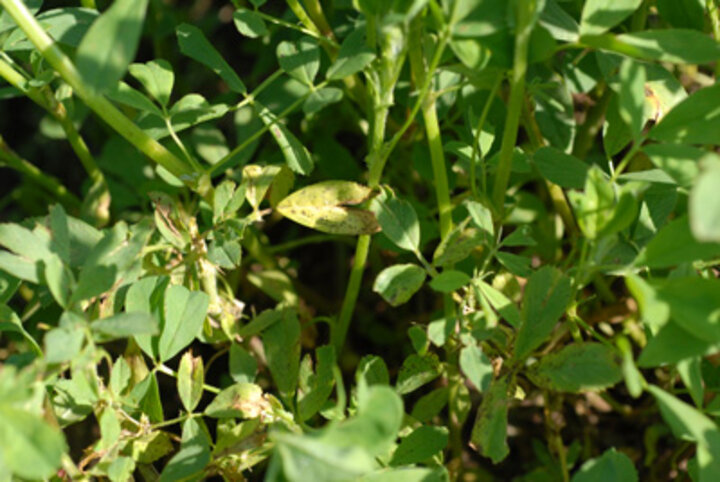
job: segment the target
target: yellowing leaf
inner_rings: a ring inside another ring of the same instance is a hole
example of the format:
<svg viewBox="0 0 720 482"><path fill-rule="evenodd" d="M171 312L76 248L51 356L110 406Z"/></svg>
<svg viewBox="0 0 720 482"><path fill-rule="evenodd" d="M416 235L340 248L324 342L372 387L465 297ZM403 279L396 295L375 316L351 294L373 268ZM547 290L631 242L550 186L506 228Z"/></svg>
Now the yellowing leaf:
<svg viewBox="0 0 720 482"><path fill-rule="evenodd" d="M291 194L278 204L277 209L284 216L300 224L326 233L355 235L364 234L372 234L381 230L373 212L348 206L356 205L368 200L373 194L372 189L357 183L346 181L326 181L305 187Z"/></svg>

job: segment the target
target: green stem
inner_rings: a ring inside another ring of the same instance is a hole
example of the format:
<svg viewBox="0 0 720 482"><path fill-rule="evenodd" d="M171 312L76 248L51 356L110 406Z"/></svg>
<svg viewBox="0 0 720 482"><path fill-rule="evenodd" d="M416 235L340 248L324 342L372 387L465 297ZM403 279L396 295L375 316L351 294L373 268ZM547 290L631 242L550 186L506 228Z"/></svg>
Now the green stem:
<svg viewBox="0 0 720 482"><path fill-rule="evenodd" d="M491 89L478 122L475 135L473 139L472 152L470 166L470 185L473 198L478 199L476 172L476 166L479 148L479 140L493 100L496 96L503 79L503 75L499 75ZM487 193L487 172L484 156L485 153L480 152L480 159L482 163L481 168L481 186L485 196Z"/></svg>
<svg viewBox="0 0 720 482"><path fill-rule="evenodd" d="M405 54L405 47L398 49L397 31L383 32L380 39L381 47L381 54L377 64L377 75L372 81L368 80L368 90L372 90L370 97L373 101L373 116L369 140L367 162L369 169L368 186L374 188L379 186L387 156L384 143L388 112L394 100L394 90L404 62ZM371 241L370 235L360 235L357 240L355 256L337 324L331 335L336 352L340 354L345 341L357 300L368 255Z"/></svg>
<svg viewBox="0 0 720 482"><path fill-rule="evenodd" d="M352 316L358 296L362 280L362 276L368 256L371 238L370 235L362 235L358 237L353 264L338 320L334 330L332 330L332 342L335 347L336 353L340 354L346 338Z"/></svg>
<svg viewBox="0 0 720 482"><path fill-rule="evenodd" d="M298 0L288 0L286 2L294 14L307 29L313 32L318 36L322 36L322 33L312 20Z"/></svg>
<svg viewBox="0 0 720 482"><path fill-rule="evenodd" d="M47 61L73 89L78 96L102 119L127 140L154 161L185 182L195 188L200 175L192 170L189 166L148 135L131 121L108 100L88 87L72 62L42 28L21 0L0 0L3 7Z"/></svg>
<svg viewBox="0 0 720 482"><path fill-rule="evenodd" d="M528 0L524 2L517 2L516 27L514 62L512 74L510 96L499 158L499 162L492 194L492 199L498 213L502 216L504 209L504 201L512 166L513 153L517 138L520 118L522 110L525 87L525 78L527 70L527 57L533 16L536 8L536 0Z"/></svg>
<svg viewBox="0 0 720 482"><path fill-rule="evenodd" d="M69 143L92 181L92 185L86 204L88 208L88 214L100 224L105 224L109 217L108 209L110 201L110 196L108 186L103 174L99 168L87 145L68 115L64 105L56 99L48 87L42 89L28 88L25 77L10 64L0 58L0 75L24 94L51 114L61 126Z"/></svg>
<svg viewBox="0 0 720 482"><path fill-rule="evenodd" d="M308 14L321 33L323 37L334 40L334 34L325 16L319 0L303 0L306 9Z"/></svg>
<svg viewBox="0 0 720 482"><path fill-rule="evenodd" d="M718 4L718 0L707 0L707 5L706 5L710 22L712 29L713 38L717 41L720 41L720 7ZM715 73L716 79L720 74L720 61L717 61L715 65Z"/></svg>
<svg viewBox="0 0 720 482"><path fill-rule="evenodd" d="M55 178L42 171L34 165L19 156L5 143L4 139L0 135L0 159L6 166L19 172L33 182L42 187L64 204L74 209L79 209L82 203L77 197L70 192Z"/></svg>

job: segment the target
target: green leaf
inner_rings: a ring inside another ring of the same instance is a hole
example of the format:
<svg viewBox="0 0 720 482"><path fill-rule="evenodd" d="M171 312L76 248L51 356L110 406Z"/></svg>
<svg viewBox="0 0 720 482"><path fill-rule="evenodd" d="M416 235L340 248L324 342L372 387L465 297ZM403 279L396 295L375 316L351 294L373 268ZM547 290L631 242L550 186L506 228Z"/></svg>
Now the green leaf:
<svg viewBox="0 0 720 482"><path fill-rule="evenodd" d="M258 370L258 363L252 355L240 345L236 343L233 343L230 348L229 361L229 374L235 382L243 382L250 383L254 381Z"/></svg>
<svg viewBox="0 0 720 482"><path fill-rule="evenodd" d="M447 445L449 437L447 428L443 427L425 426L420 426L403 439L393 455L389 465L394 466L409 465L423 462L429 459L434 455L444 449Z"/></svg>
<svg viewBox="0 0 720 482"><path fill-rule="evenodd" d="M611 183L603 171L594 164L589 170L586 180L584 192L570 191L568 196L584 235L591 239L596 239L611 217L615 203L615 194Z"/></svg>
<svg viewBox="0 0 720 482"><path fill-rule="evenodd" d="M690 334L700 339L714 343L720 343L720 317L718 317L718 299L720 299L720 280L695 277L677 277L667 280L657 291L658 298L669 306L672 319Z"/></svg>
<svg viewBox="0 0 720 482"><path fill-rule="evenodd" d="M269 402L264 398L262 389L258 385L251 383L239 382L221 391L205 409L204 414L213 418L229 418L233 417L246 419L257 418L267 411L271 408Z"/></svg>
<svg viewBox="0 0 720 482"><path fill-rule="evenodd" d="M710 342L699 338L691 334L675 322L670 322L660 328L654 336L650 339L638 358L638 366L643 367L650 367L676 363L690 357L713 354L720 350L720 344Z"/></svg>
<svg viewBox="0 0 720 482"><path fill-rule="evenodd" d="M392 306L398 306L407 302L422 286L426 277L425 271L420 267L414 264L401 264L388 267L382 270L378 275L373 285L373 291L379 294Z"/></svg>
<svg viewBox="0 0 720 482"><path fill-rule="evenodd" d="M613 385L622 379L622 373L618 361L618 356L615 350L605 345L597 343L570 344L559 351L543 357L540 362L533 366L530 375L532 381L537 385L543 388L563 392L579 392L605 389Z"/></svg>
<svg viewBox="0 0 720 482"><path fill-rule="evenodd" d="M688 216L681 216L662 227L636 258L634 264L640 266L644 265L653 268L667 267L687 262L712 258L720 256L720 243L703 243L696 240L691 233Z"/></svg>
<svg viewBox="0 0 720 482"><path fill-rule="evenodd" d="M494 235L494 228L491 211L484 205L475 201L467 201L465 204L473 222L477 228L481 229L489 237L488 242L491 242Z"/></svg>
<svg viewBox="0 0 720 482"><path fill-rule="evenodd" d="M489 387L493 377L494 370L491 361L483 352L479 346L475 345L470 345L462 348L459 359L460 368L466 377L479 392L485 392Z"/></svg>
<svg viewBox="0 0 720 482"><path fill-rule="evenodd" d="M256 103L255 105L258 110L258 114L265 125L269 127L270 132L280 148L288 166L293 171L303 175L309 175L312 171L314 167L314 162L310 153L307 149L289 130L285 125L279 122L277 117L267 108Z"/></svg>
<svg viewBox="0 0 720 482"><path fill-rule="evenodd" d="M720 428L709 418L701 412L693 407L654 385L650 385L648 389L654 396L659 406L663 418L670 427L676 437L692 440L698 444L698 454L701 459L700 466L700 480L713 480L711 474L715 475L720 474Z"/></svg>
<svg viewBox="0 0 720 482"><path fill-rule="evenodd" d="M701 242L720 242L720 191L718 187L720 183L720 163L707 164L696 181L690 195L688 207L691 231L695 238Z"/></svg>
<svg viewBox="0 0 720 482"><path fill-rule="evenodd" d="M355 30L342 42L336 59L332 65L327 70L327 76L328 80L338 80L354 74L362 70L372 62L375 58L375 53L367 45L365 38L365 29L360 28Z"/></svg>
<svg viewBox="0 0 720 482"><path fill-rule="evenodd" d="M17 476L28 479L41 479L50 478L60 466L61 458L66 451L65 439L59 430L51 426L39 416L6 404L0 404L0 454L3 463Z"/></svg>
<svg viewBox="0 0 720 482"><path fill-rule="evenodd" d="M73 290L75 285L75 281L71 271L56 255L47 259L43 263L45 266L44 277L50 291L55 299L62 308L67 308Z"/></svg>
<svg viewBox="0 0 720 482"><path fill-rule="evenodd" d="M583 8L580 26L580 35L597 34L603 33L621 22L632 14L641 4L643 0L588 0L585 4Z"/></svg>
<svg viewBox="0 0 720 482"><path fill-rule="evenodd" d="M411 204L407 201L397 198L386 190L382 190L380 194L373 199L371 207L375 214L384 234L394 243L401 248L413 252L418 252L420 243L420 228L417 215Z"/></svg>
<svg viewBox="0 0 720 482"><path fill-rule="evenodd" d="M525 291L522 307L522 323L519 329L515 346L515 359L522 359L529 355L534 349L541 345L550 334L556 323L572 298L572 290L570 280L554 267L546 266L532 274L528 281Z"/></svg>
<svg viewBox="0 0 720 482"><path fill-rule="evenodd" d="M116 0L110 6L91 26L78 47L76 57L76 65L85 85L89 86L99 92L103 92L115 86L124 75L129 65L135 57L139 43L148 2L148 0Z"/></svg>
<svg viewBox="0 0 720 482"><path fill-rule="evenodd" d="M697 30L677 29L666 29L662 30L648 30L623 34L615 36L611 34L595 35L583 35L579 41L586 46L615 52L640 59L683 64L702 64L714 61L720 58L720 44L709 36Z"/></svg>
<svg viewBox="0 0 720 482"><path fill-rule="evenodd" d="M620 67L619 74L620 88L618 101L619 103L619 114L622 119L630 129L633 139L637 140L641 134L645 121L645 90L646 76L644 67L639 63L626 58L623 61Z"/></svg>
<svg viewBox="0 0 720 482"><path fill-rule="evenodd" d="M44 337L43 341L45 348L45 361L49 364L66 362L72 360L81 350L85 337L84 320L78 315L69 312L65 312L61 317L59 327L51 329Z"/></svg>
<svg viewBox="0 0 720 482"><path fill-rule="evenodd" d="M368 474L357 479L358 482L447 482L450 478L446 468L442 466L433 468L406 466L407 467L387 468Z"/></svg>
<svg viewBox="0 0 720 482"><path fill-rule="evenodd" d="M185 55L201 63L212 70L226 82L230 90L242 94L246 93L246 87L236 73L207 39L200 29L192 25L186 24L181 24L176 28L176 32L181 52Z"/></svg>
<svg viewBox="0 0 720 482"><path fill-rule="evenodd" d="M433 290L445 293L450 293L468 284L471 280L470 276L463 272L455 270L445 270L430 281L429 285Z"/></svg>
<svg viewBox="0 0 720 482"><path fill-rule="evenodd" d="M360 184L348 181L326 181L307 186L291 194L278 204L277 209L282 215L302 225L327 233L356 235L361 234L371 234L376 232L380 229L374 214L369 211L352 207L365 201L371 197L373 193L371 189Z"/></svg>
<svg viewBox="0 0 720 482"><path fill-rule="evenodd" d="M250 38L256 38L269 34L265 23L262 17L254 11L243 8L238 8L233 14L233 20L236 28L240 34Z"/></svg>
<svg viewBox="0 0 720 482"><path fill-rule="evenodd" d="M720 142L720 135L718 131L720 127L720 112L713 108L720 100L720 84L698 90L673 108L663 117L661 121L650 130L649 135L652 139L666 142L692 144L715 144Z"/></svg>
<svg viewBox="0 0 720 482"><path fill-rule="evenodd" d="M296 79L305 85L312 86L320 65L320 54L319 49L315 41L307 37L303 37L296 42L284 41L280 42L277 47L277 55L280 66L287 74Z"/></svg>
<svg viewBox="0 0 720 482"><path fill-rule="evenodd" d="M470 445L483 456L491 458L494 464L504 459L509 453L507 442L507 419L509 400L507 395L508 383L506 378L500 378L493 381L482 399L472 430L470 441Z"/></svg>
<svg viewBox="0 0 720 482"><path fill-rule="evenodd" d="M297 387L300 356L300 323L294 310L286 309L283 313L282 319L265 330L262 335L262 339L268 366L277 387L282 397L287 401L293 399Z"/></svg>
<svg viewBox="0 0 720 482"><path fill-rule="evenodd" d="M191 352L186 352L182 357L178 366L177 379L177 385L178 393L185 409L189 412L192 412L199 402L203 394L204 374L204 369L202 357L193 357Z"/></svg>
<svg viewBox="0 0 720 482"><path fill-rule="evenodd" d="M169 360L190 344L200 332L208 310L209 298L205 292L191 291L183 286L172 285L167 288L164 296L163 311L163 322L158 343L158 354L161 361Z"/></svg>
<svg viewBox="0 0 720 482"><path fill-rule="evenodd" d="M441 369L439 360L435 354L430 353L423 355L412 354L405 359L398 375L396 383L396 390L398 394L403 395L413 391L438 377Z"/></svg>
<svg viewBox="0 0 720 482"><path fill-rule="evenodd" d="M98 18L99 13L94 9L75 7L67 7L48 10L37 15L36 19L47 33L58 43L71 47L77 47L93 22ZM35 49L22 29L16 28L6 39L3 46L4 51L23 51ZM16 27L15 21L4 11L0 20L0 33L8 27ZM7 26L3 25L3 21L7 22ZM30 2L26 2L29 8ZM43 2L37 2L38 6Z"/></svg>
<svg viewBox="0 0 720 482"><path fill-rule="evenodd" d="M128 312L122 313L90 323L90 327L94 337L99 342L105 342L117 339L125 338L136 335L153 335L159 332L157 321L149 313L139 312Z"/></svg>
<svg viewBox="0 0 720 482"><path fill-rule="evenodd" d="M638 474L632 461L624 454L613 449L609 449L600 457L586 461L573 477L571 482L603 482L611 480L615 482L638 482Z"/></svg>
<svg viewBox="0 0 720 482"><path fill-rule="evenodd" d="M159 479L160 482L170 482L192 480L198 480L203 470L210 462L211 457L208 447L204 444L196 442L186 444L172 457L163 470Z"/></svg>
<svg viewBox="0 0 720 482"><path fill-rule="evenodd" d="M304 360L300 371L300 388L297 401L299 421L303 422L307 420L320 410L328 399L335 383L335 377L333 371L336 362L334 347L330 345L325 345L316 350L317 367L313 374L310 366L311 362L309 356Z"/></svg>
<svg viewBox="0 0 720 482"><path fill-rule="evenodd" d="M166 61L162 59L157 59L144 64L137 63L129 65L129 72L134 77L143 85L149 94L164 106L168 106L174 83L174 74L171 65Z"/></svg>
<svg viewBox="0 0 720 482"><path fill-rule="evenodd" d="M447 405L449 397L449 389L446 387L442 387L434 390L423 396L417 401L413 407L411 414L412 417L423 423L429 422L434 417Z"/></svg>
<svg viewBox="0 0 720 482"><path fill-rule="evenodd" d="M657 0L656 7L660 16L672 26L678 28L684 28L700 30L704 30L705 24L705 3L701 0Z"/></svg>
<svg viewBox="0 0 720 482"><path fill-rule="evenodd" d="M699 166L706 162L720 162L720 156L712 152L687 145L657 143L659 144L649 144L643 148L643 152L648 156L655 166L661 169L675 180L680 187L690 187L699 173Z"/></svg>
<svg viewBox="0 0 720 482"><path fill-rule="evenodd" d="M127 312L141 312L151 314L156 322L160 323L160 328L162 331L163 315L163 301L170 279L167 277L151 276L139 280L132 284L128 290L125 297L125 308ZM153 358L157 358L157 336L134 334L134 338L143 351Z"/></svg>
<svg viewBox="0 0 720 482"><path fill-rule="evenodd" d="M553 147L542 147L533 154L533 159L543 177L551 182L565 188L576 189L581 189L585 186L585 182L589 166L582 161Z"/></svg>
<svg viewBox="0 0 720 482"><path fill-rule="evenodd" d="M701 357L695 357L693 358L686 358L677 364L677 368L683 382L688 389L691 397L696 406L702 410L704 403L704 390L701 367Z"/></svg>
<svg viewBox="0 0 720 482"><path fill-rule="evenodd" d="M28 229L17 224L5 223L0 223L0 244L20 256L34 262L39 260L46 259L52 256L47 243L40 238Z"/></svg>
<svg viewBox="0 0 720 482"><path fill-rule="evenodd" d="M302 482L308 480L324 481L328 480L356 480L362 475L377 467L374 458L360 447L344 446L338 446L313 437L275 431L271 434L276 446L268 473L283 471L282 475L268 476L265 480L274 481Z"/></svg>
<svg viewBox="0 0 720 482"><path fill-rule="evenodd" d="M368 385L368 386L377 384L384 385L389 385L389 374L387 366L385 362L381 357L372 355L365 355L360 361L356 370L355 377L357 384L364 383Z"/></svg>
<svg viewBox="0 0 720 482"><path fill-rule="evenodd" d="M341 89L334 87L323 87L323 88L315 90L309 95L303 104L303 112L308 115L316 113L320 111L329 105L339 102L343 96L343 92Z"/></svg>
<svg viewBox="0 0 720 482"><path fill-rule="evenodd" d="M486 231L473 228L466 228L470 219L468 219L454 227L452 231L445 237L437 247L433 255L433 264L436 266L449 266L458 263L466 258L477 248L488 242L487 241Z"/></svg>
<svg viewBox="0 0 720 482"><path fill-rule="evenodd" d="M105 94L107 97L114 101L154 115L160 118L164 117L162 112L149 98L139 91L133 88L121 80L113 87L108 90Z"/></svg>
<svg viewBox="0 0 720 482"><path fill-rule="evenodd" d="M522 322L521 314L516 305L500 291L481 280L475 280L474 282L478 287L482 295L490 304L494 310L498 312L499 315L514 327L519 327Z"/></svg>

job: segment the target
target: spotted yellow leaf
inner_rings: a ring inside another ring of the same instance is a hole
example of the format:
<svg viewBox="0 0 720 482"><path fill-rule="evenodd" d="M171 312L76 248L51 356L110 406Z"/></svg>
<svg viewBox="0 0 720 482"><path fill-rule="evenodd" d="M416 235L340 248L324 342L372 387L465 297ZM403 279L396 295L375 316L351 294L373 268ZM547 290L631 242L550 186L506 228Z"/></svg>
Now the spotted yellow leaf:
<svg viewBox="0 0 720 482"><path fill-rule="evenodd" d="M322 182L305 187L284 198L277 206L277 210L284 216L300 224L326 233L354 235L375 233L381 230L373 212L351 206L361 204L374 195L372 188L353 182L336 180Z"/></svg>

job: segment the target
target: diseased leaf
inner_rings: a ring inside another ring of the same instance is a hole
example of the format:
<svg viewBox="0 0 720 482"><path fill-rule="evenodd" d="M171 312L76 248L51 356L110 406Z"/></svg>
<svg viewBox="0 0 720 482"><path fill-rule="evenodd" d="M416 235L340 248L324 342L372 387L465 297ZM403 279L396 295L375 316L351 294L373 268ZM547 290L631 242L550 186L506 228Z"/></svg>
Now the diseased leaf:
<svg viewBox="0 0 720 482"><path fill-rule="evenodd" d="M181 359L178 367L177 378L177 387L179 395L184 407L188 412L192 412L199 402L203 394L204 374L204 369L202 357L194 357L191 352L186 352Z"/></svg>
<svg viewBox="0 0 720 482"><path fill-rule="evenodd" d="M440 375L440 363L436 355L430 353L422 356L415 354L408 356L404 361L397 378L396 385L396 391L401 395L411 392L431 381Z"/></svg>
<svg viewBox="0 0 720 482"><path fill-rule="evenodd" d="M282 319L272 325L263 332L262 339L269 369L281 395L286 401L291 400L294 396L298 381L298 375L300 359L300 323L294 310L286 309L283 313Z"/></svg>
<svg viewBox="0 0 720 482"><path fill-rule="evenodd" d="M473 426L469 445L485 457L489 457L493 463L497 463L504 459L509 453L507 442L507 420L509 401L507 394L508 384L506 377L493 380L489 389L484 395Z"/></svg>
<svg viewBox="0 0 720 482"><path fill-rule="evenodd" d="M258 385L250 383L241 382L230 386L219 393L207 407L204 412L208 416L215 418L226 418L233 417L249 419L250 418L257 418L270 409L270 403L264 398L262 389Z"/></svg>
<svg viewBox="0 0 720 482"><path fill-rule="evenodd" d="M373 193L371 189L357 183L346 181L325 181L305 187L291 194L278 204L277 209L281 214L298 223L326 233L355 235L362 234L372 234L380 230L377 220L372 212L351 206L363 203L371 197Z"/></svg>
<svg viewBox="0 0 720 482"><path fill-rule="evenodd" d="M407 436L403 438L400 444L393 454L390 464L392 466L411 465L425 461L446 447L449 438L448 431L445 427L421 426L416 429Z"/></svg>

